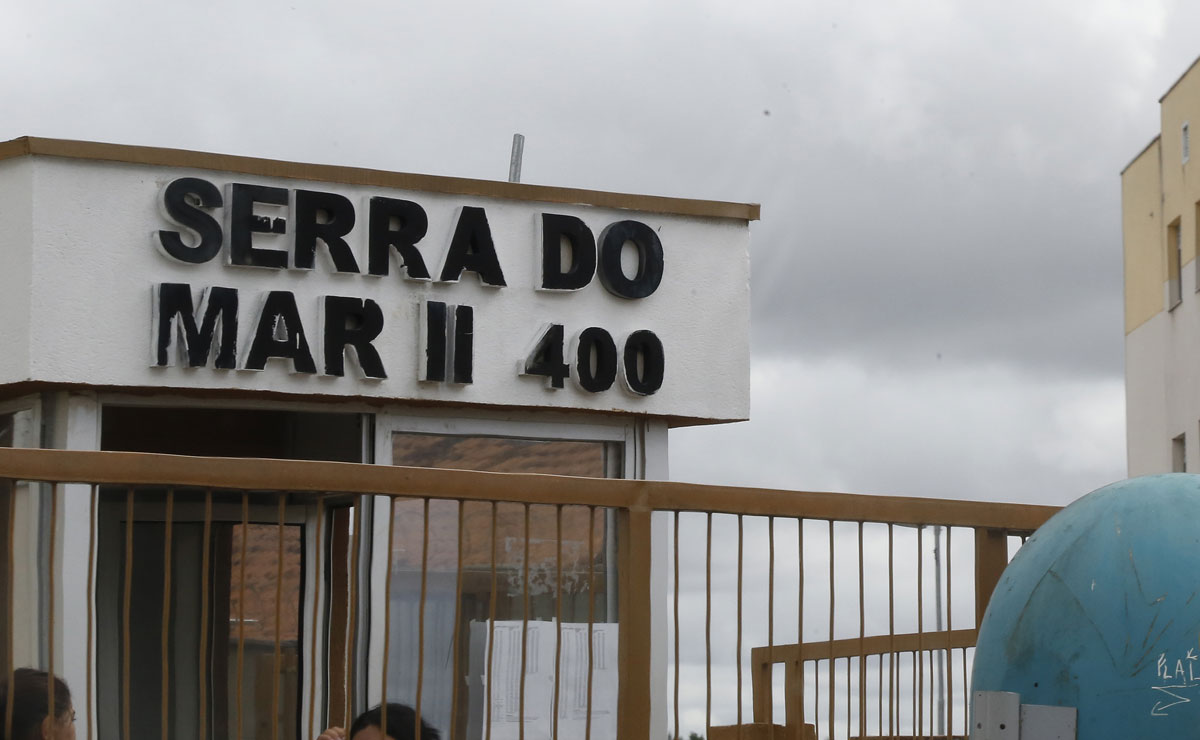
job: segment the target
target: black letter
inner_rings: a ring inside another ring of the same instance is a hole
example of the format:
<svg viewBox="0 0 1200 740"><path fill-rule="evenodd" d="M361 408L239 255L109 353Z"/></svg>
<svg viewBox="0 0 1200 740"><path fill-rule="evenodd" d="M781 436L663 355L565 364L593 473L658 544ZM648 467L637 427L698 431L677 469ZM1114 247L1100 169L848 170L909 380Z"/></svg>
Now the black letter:
<svg viewBox="0 0 1200 740"><path fill-rule="evenodd" d="M542 288L556 290L574 290L582 288L590 282L595 271L596 263L595 241L592 232L581 219L571 216L542 213ZM563 272L561 243L564 238L570 248L571 259L569 271Z"/></svg>
<svg viewBox="0 0 1200 740"><path fill-rule="evenodd" d="M383 197L372 197L370 201L368 239L369 246L368 265L369 274L379 276L387 275L389 271L389 247L396 247L409 279L430 279L430 275L421 255L414 245L426 235L428 223L425 211L415 202ZM391 229L392 218L398 222L398 229Z"/></svg>
<svg viewBox="0 0 1200 740"><path fill-rule="evenodd" d="M176 179L163 189L161 204L167 215L173 222L190 229L198 235L200 241L194 246L188 247L181 238L179 232L160 230L157 235L162 249L170 256L178 260L193 264L199 264L209 261L219 252L223 239L221 226L214 217L198 209L219 207L224 204L219 189L211 183L203 179L186 177ZM199 208L188 200L188 195L196 200Z"/></svg>
<svg viewBox="0 0 1200 740"><path fill-rule="evenodd" d="M606 289L614 295L630 299L644 298L652 294L660 284L663 275L664 259L662 244L653 229L637 221L627 220L613 223L605 229L601 236L599 276ZM639 258L637 273L633 278L626 277L621 268L621 252L627 240L637 247Z"/></svg>
<svg viewBox="0 0 1200 740"><path fill-rule="evenodd" d="M252 242L252 233L265 233L282 234L286 229L286 221L281 218L272 219L254 214L253 207L256 202L287 206L287 190L283 188L233 183L231 187L231 205L229 211L230 255L231 264L283 269L287 267L287 251L254 248Z"/></svg>
<svg viewBox="0 0 1200 740"><path fill-rule="evenodd" d="M367 378L387 378L378 352L371 343L381 333L384 323L384 317L377 303L373 300L334 296L326 296L324 300L324 358L326 375L340 376L344 375L344 347L351 347L355 350L360 368Z"/></svg>
<svg viewBox="0 0 1200 740"><path fill-rule="evenodd" d="M453 326L454 341L452 353L453 363L453 377L452 382L460 384L471 384L473 379L473 307L460 305L455 307Z"/></svg>
<svg viewBox="0 0 1200 740"><path fill-rule="evenodd" d="M418 379L425 381L442 382L446 379L448 320L446 303L438 301L426 301L423 305L423 320L421 325L426 358Z"/></svg>
<svg viewBox="0 0 1200 740"><path fill-rule="evenodd" d="M617 351L615 343L608 331L598 327L590 327L582 331L578 338L577 355L577 381L584 390L593 393L605 391L613 386L617 373Z"/></svg>
<svg viewBox="0 0 1200 740"><path fill-rule="evenodd" d="M353 253L343 237L353 229L355 222L355 213L353 205L346 197L336 194L317 191L297 190L295 194L295 247L294 266L303 269L313 269L317 238L321 239L326 245L337 271L355 273L359 272ZM328 219L324 222L317 222L317 213L324 213Z"/></svg>
<svg viewBox="0 0 1200 740"><path fill-rule="evenodd" d="M624 369L623 378L628 389L636 395L651 395L660 389L664 380L665 362L662 341L650 330L639 330L632 333L626 340L624 351Z"/></svg>
<svg viewBox="0 0 1200 740"><path fill-rule="evenodd" d="M479 207L463 206L440 278L444 282L456 282L464 269L476 272L484 283L495 286L505 286L506 284L497 256L484 210Z"/></svg>
<svg viewBox="0 0 1200 740"><path fill-rule="evenodd" d="M293 294L286 291L271 291L264 301L252 344L245 365L246 370L263 370L267 359L274 357L292 359L294 372L316 374L316 368L308 346Z"/></svg>
<svg viewBox="0 0 1200 740"><path fill-rule="evenodd" d="M172 327L175 317L179 317L179 335L185 347L188 367L203 367L207 365L215 335L220 334L219 349L213 366L218 369L235 369L236 358L238 294L236 289L217 287L207 290L207 302L202 291L201 303L206 305L201 325L197 330L190 286L186 284L164 283L158 287L158 305L156 315L156 351L155 364L160 367L169 365L169 347L173 336ZM220 317L219 331L217 321Z"/></svg>

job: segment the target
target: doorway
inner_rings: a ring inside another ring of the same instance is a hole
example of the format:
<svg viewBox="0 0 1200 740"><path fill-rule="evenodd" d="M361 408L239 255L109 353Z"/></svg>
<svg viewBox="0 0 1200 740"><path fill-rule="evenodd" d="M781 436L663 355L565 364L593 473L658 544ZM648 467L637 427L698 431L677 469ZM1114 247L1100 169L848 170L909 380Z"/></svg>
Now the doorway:
<svg viewBox="0 0 1200 740"><path fill-rule="evenodd" d="M123 737L217 740L245 737L299 738L307 718L303 697L311 647L312 621L326 623L331 613L346 612L350 540L334 530L351 526L354 497L323 498L264 492L139 489L135 491L102 487L98 493L96 586L98 727L100 740ZM106 405L101 414L101 448L105 450L192 455L362 462L369 447L370 417L359 414L278 410ZM325 611L319 614L305 603L319 572L325 583L318 589ZM343 669L346 660L319 661ZM324 676L320 686L335 685Z"/></svg>

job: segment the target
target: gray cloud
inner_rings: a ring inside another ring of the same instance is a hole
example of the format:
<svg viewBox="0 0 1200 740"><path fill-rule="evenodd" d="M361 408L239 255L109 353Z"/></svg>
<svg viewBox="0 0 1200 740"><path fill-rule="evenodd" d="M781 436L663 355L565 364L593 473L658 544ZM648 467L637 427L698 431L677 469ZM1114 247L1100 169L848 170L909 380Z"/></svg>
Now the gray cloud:
<svg viewBox="0 0 1200 740"><path fill-rule="evenodd" d="M210 3L204 10L129 0L12 8L0 35L0 96L5 102L0 139L26 134L156 145L469 177L504 178L512 132L526 133L526 182L763 203L763 220L753 226L753 344L756 364L793 362L882 375L897 404L910 392L897 384L949 373L981 394L981 413L1014 408L1081 377L1108 389L1121 373L1119 171L1157 130L1157 99L1198 54L1192 35L1200 10L1179 2L920 4L617 2L583 8L545 2L422 4L352 2L321 8L286 1ZM756 449L758 430L777 430L772 408L797 403L781 388L757 389L756 421L744 429L678 433L686 464L708 469L683 448L729 439ZM828 395L846 405L820 414L869 419L859 399L833 387ZM908 489L901 468L880 473L879 490ZM814 442L834 466L850 455ZM989 422L976 416L956 420L965 429ZM1013 421L1013 435L1034 432ZM819 477L793 468L795 480ZM1000 372L1014 380L989 386ZM742 472L751 483L763 468Z"/></svg>

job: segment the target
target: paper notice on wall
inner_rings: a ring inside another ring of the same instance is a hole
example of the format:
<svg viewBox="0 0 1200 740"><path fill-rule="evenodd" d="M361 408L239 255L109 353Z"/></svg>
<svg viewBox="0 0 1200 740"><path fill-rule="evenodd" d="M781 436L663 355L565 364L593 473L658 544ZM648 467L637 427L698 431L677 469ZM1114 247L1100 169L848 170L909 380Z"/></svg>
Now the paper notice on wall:
<svg viewBox="0 0 1200 740"><path fill-rule="evenodd" d="M536 621L525 624L519 621L497 621L494 626L491 668L483 677L484 692L490 687L491 705L490 740L520 740L520 723L524 717L524 740L551 740L554 736L555 655L558 630L554 621ZM616 738L618 624L600 623L591 625L592 653L589 667L588 643L589 627L586 623L562 623L561 628L561 655L558 676L558 739L584 738L589 715L589 672L591 677L590 737L599 740ZM488 627L487 622L473 622L471 626L472 642L487 649ZM526 630L526 651L523 712L521 698L521 650L523 625Z"/></svg>

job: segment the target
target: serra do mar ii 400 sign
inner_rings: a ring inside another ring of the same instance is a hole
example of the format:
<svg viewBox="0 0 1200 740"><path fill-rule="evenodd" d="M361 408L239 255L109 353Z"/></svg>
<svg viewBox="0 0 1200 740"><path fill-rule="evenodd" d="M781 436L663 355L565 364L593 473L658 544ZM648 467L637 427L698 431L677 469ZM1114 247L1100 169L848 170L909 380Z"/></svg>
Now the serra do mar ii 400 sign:
<svg viewBox="0 0 1200 740"><path fill-rule="evenodd" d="M46 383L351 397L509 407L551 407L646 414L680 424L748 417L749 226L757 207L267 161L165 150L28 139L22 151L0 151L0 225L14 243L8 269L0 277L0 307L13 325L0 368L0 383Z"/></svg>
<svg viewBox="0 0 1200 740"><path fill-rule="evenodd" d="M383 278L390 273L394 254L406 280L433 281L418 244L428 235L428 215L418 202L381 196L369 197L365 229L355 227L359 220L353 202L338 193L234 183L222 190L206 179L186 177L174 180L162 189L161 210L170 222L193 233L189 239L178 230L159 229L153 240L166 256L185 264L204 264L225 254L227 265L280 270L313 270L318 249L324 248L333 272ZM323 369L319 370L293 292L285 290L268 291L258 309L249 349L238 358L239 293L235 287L207 286L194 301L193 286L185 283L160 283L155 290L154 364L171 365L173 344L186 367L262 370L272 357L290 362L293 372L343 376L347 349L357 360L362 377L382 379L388 375L374 341L386 327L383 311L375 300L337 295L322 296L321 343ZM632 300L647 298L659 287L664 273L664 249L655 231L637 220L621 220L605 227L598 243L587 224L575 216L541 213L541 290L580 290L596 276L611 295ZM619 373L625 387L636 394L652 394L662 386L665 368L664 346L651 329L631 332L621 353L609 331L589 326L577 334L574 368L563 358L564 326L551 323L525 361L524 374L546 376L548 388L563 388L565 378L572 375L586 392L603 392L612 387ZM423 308L421 381L472 383L474 308L427 299ZM436 281L456 284L465 272L475 272L482 284L498 289L507 287L484 207L462 206ZM348 240L365 230L367 259L363 271ZM627 244L634 250L635 274L625 275L621 257ZM285 216L261 215L263 209L290 207L291 229ZM285 246L264 246L261 241L284 236ZM225 209L223 223L214 212Z"/></svg>

